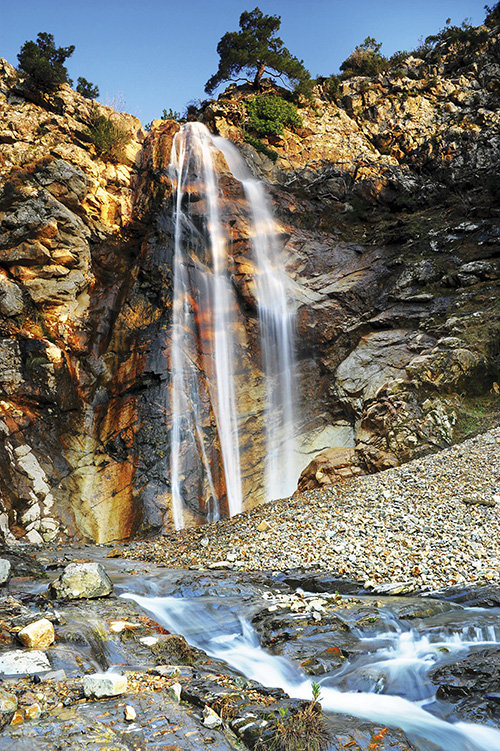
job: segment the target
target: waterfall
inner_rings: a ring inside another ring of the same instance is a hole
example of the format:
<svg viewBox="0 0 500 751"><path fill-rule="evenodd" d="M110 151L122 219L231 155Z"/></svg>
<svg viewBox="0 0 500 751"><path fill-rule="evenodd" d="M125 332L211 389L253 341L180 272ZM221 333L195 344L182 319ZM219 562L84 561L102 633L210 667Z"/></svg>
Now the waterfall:
<svg viewBox="0 0 500 751"><path fill-rule="evenodd" d="M216 521L222 512L231 516L241 511L246 494L256 485L248 480L253 475L264 474L264 500L274 499L293 493L298 474L294 452L294 369L293 346L294 313L288 289L289 285L281 260L275 225L262 185L250 175L235 146L212 134L201 123L188 123L175 136L169 170L175 193L171 365L171 486L174 527L183 528L186 507ZM230 180L241 189L238 194L231 186L231 201L224 200L221 182ZM259 335L245 320L255 308ZM243 237L245 250L234 250Z"/></svg>

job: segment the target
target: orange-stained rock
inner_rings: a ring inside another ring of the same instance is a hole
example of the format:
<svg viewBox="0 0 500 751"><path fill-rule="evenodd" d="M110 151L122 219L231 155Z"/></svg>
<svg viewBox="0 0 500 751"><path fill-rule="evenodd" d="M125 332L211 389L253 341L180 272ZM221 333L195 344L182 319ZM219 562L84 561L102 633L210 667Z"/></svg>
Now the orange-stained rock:
<svg viewBox="0 0 500 751"><path fill-rule="evenodd" d="M358 463L358 458L355 450L351 448L341 447L334 447L326 450L317 455L307 467L302 471L298 484L298 491L301 492L334 484L348 480L365 473Z"/></svg>
<svg viewBox="0 0 500 751"><path fill-rule="evenodd" d="M43 618L29 624L17 633L17 637L25 647L36 649L45 649L51 645L55 639L55 634L53 624L47 619Z"/></svg>

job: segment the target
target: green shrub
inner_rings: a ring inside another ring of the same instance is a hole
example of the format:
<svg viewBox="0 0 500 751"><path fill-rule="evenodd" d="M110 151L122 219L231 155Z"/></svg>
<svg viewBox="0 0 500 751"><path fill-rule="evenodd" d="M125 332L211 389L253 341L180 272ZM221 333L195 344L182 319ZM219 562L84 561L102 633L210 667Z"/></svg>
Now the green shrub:
<svg viewBox="0 0 500 751"><path fill-rule="evenodd" d="M467 19L462 22L461 26L450 25L448 20L446 26L435 35L428 36L425 40L427 44L432 46L432 51L431 56L434 58L441 56L441 51L436 48L444 47L446 51L454 51L462 54L466 52L472 52L478 49L488 38L488 31L471 26Z"/></svg>
<svg viewBox="0 0 500 751"><path fill-rule="evenodd" d="M341 64L340 69L343 73L343 77L347 78L355 76L363 76L374 77L389 67L389 60L379 53L382 44L377 42L373 37L367 37L362 44L357 46L347 59Z"/></svg>
<svg viewBox="0 0 500 751"><path fill-rule="evenodd" d="M328 100L333 101L337 101L340 95L341 91L341 80L339 76L333 74L328 77L322 80L322 85L324 94Z"/></svg>
<svg viewBox="0 0 500 751"><path fill-rule="evenodd" d="M76 87L76 91L86 98L95 99L99 97L99 88L95 85L88 81L83 77L78 77L78 83Z"/></svg>
<svg viewBox="0 0 500 751"><path fill-rule="evenodd" d="M250 98L243 100L247 115L246 128L257 137L277 136L283 134L285 125L292 128L301 126L302 122L295 105L279 96L274 94L267 94Z"/></svg>
<svg viewBox="0 0 500 751"><path fill-rule="evenodd" d="M494 6L490 7L487 5L485 5L485 10L487 14L485 18L485 24L489 27L493 27L500 24L500 2L497 2Z"/></svg>
<svg viewBox="0 0 500 751"><path fill-rule="evenodd" d="M106 160L113 162L118 162L123 158L125 145L130 141L130 137L128 133L113 123L106 115L98 114L97 110L94 110L91 115L90 126L86 129L86 133L96 150L96 154Z"/></svg>
<svg viewBox="0 0 500 751"><path fill-rule="evenodd" d="M398 67L403 64L410 54L407 50L399 50L394 53L389 59L389 65L392 67Z"/></svg>
<svg viewBox="0 0 500 751"><path fill-rule="evenodd" d="M161 117L162 120L173 120L178 121L182 118L180 112L174 111L170 107L169 110L163 109L163 113Z"/></svg>

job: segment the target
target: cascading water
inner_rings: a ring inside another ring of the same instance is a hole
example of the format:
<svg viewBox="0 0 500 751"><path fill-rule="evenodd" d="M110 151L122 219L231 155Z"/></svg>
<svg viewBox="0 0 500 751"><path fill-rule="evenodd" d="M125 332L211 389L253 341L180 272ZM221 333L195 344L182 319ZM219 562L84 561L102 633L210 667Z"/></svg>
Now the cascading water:
<svg viewBox="0 0 500 751"><path fill-rule="evenodd" d="M222 510L231 516L241 511L245 492L245 475L259 473L258 463L264 464L265 500L280 497L293 491L298 473L294 466L294 417L293 308L290 302L287 277L282 267L274 223L261 184L251 177L236 149L223 139L214 137L201 123L189 123L175 136L169 173L175 188L174 231L175 244L171 352L171 475L173 520L176 528L184 527L184 510L195 503L208 520L217 520ZM220 175L234 177L242 185L242 194L233 200L234 216L229 216L221 196ZM244 225L253 257L237 255L233 248L234 225L239 223ZM245 304L256 307L259 324L259 336L250 341L241 308ZM260 452L262 460L255 459L255 431L251 435L248 425L260 419L265 436ZM249 267L253 273L247 287L252 298L244 300L237 294L238 280L249 275ZM255 375L255 354L261 354L261 374ZM249 384L252 380L260 387L253 390L253 405L249 395ZM250 456L251 468L244 466Z"/></svg>
<svg viewBox="0 0 500 751"><path fill-rule="evenodd" d="M498 643L498 632L493 628L487 627L471 633L470 627L450 632L445 630L429 637L413 631L384 632L375 638L389 642L367 657L360 667L366 672L367 666L373 675L373 686L371 692L361 691L354 686L348 691L339 690L342 675L358 669L350 662L336 675L320 678L322 708L327 713L343 713L404 730L417 751L500 751L500 729L464 722L449 722L424 708L432 699L432 689L426 680L428 668L450 655L466 653L468 649ZM279 686L294 698L311 699L311 679L304 675L297 666L285 659L265 652L260 646L256 633L245 619L234 615L234 601L229 608L220 608L220 600L212 597L148 597L136 594L123 594L135 601L161 624L173 632L183 634L189 642L215 657L223 660L249 678L271 686ZM411 696L404 698L395 694L401 687L404 674ZM381 688L377 675L391 679Z"/></svg>

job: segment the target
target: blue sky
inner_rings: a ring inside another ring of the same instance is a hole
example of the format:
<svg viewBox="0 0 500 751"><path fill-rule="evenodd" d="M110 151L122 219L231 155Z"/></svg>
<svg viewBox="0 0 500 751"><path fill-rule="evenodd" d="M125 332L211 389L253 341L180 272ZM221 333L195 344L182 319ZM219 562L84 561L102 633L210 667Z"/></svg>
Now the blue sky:
<svg viewBox="0 0 500 751"><path fill-rule="evenodd" d="M203 85L218 68L217 44L224 32L237 30L241 12L258 6L266 14L281 15L282 22L279 34L289 51L302 60L313 76L337 73L341 63L357 45L370 35L382 43L382 53L389 57L395 50L415 48L420 38L437 32L449 17L457 26L467 17L475 26L483 22L485 0L149 0L21 0L19 4L6 0L0 0L0 56L17 66L17 54L25 40L36 39L38 31L53 33L57 47L75 44L76 50L66 64L74 82L81 75L99 86L102 102L106 104L118 103L120 109L130 112L146 123L161 115L163 108L183 112L187 103L206 98Z"/></svg>

